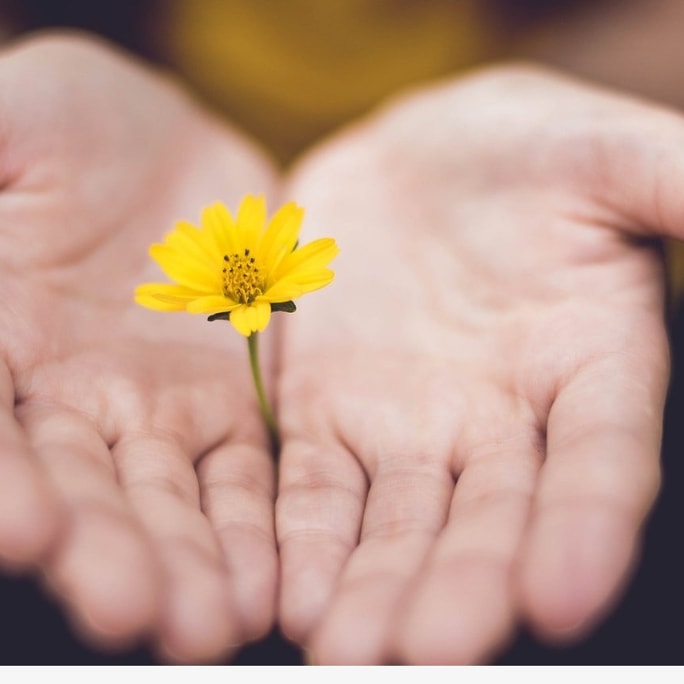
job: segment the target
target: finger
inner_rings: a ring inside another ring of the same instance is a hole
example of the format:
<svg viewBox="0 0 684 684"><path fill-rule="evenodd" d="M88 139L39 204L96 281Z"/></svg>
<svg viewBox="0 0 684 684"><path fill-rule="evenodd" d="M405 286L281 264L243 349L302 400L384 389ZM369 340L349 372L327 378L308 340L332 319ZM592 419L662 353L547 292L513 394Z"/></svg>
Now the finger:
<svg viewBox="0 0 684 684"><path fill-rule="evenodd" d="M620 224L628 223L625 227L641 235L684 239L684 206L681 200L681 189L684 179L684 119L674 112L633 102L634 111L626 116L628 100L621 98L616 101L615 116L595 117L597 130L577 141L572 161L581 160L581 173L573 168L573 179L582 179L584 191L599 202L602 207L618 217Z"/></svg>
<svg viewBox="0 0 684 684"><path fill-rule="evenodd" d="M162 609L155 639L156 646L165 659L180 662L214 661L228 656L240 641L240 626L220 546L207 519L200 510L199 486L192 461L172 438L142 434L122 438L112 449L120 482L149 537L161 567Z"/></svg>
<svg viewBox="0 0 684 684"><path fill-rule="evenodd" d="M0 562L8 567L20 568L36 562L43 557L56 541L63 525L63 513L56 495L35 458L22 427L17 423L14 413L15 391L11 374L5 363L0 363Z"/></svg>
<svg viewBox="0 0 684 684"><path fill-rule="evenodd" d="M58 544L43 565L48 585L67 604L77 628L84 636L104 646L124 645L146 635L154 624L159 608L159 573L144 532L135 519L117 481L109 450L90 420L73 411L25 404L19 414L34 450L66 507L67 523Z"/></svg>
<svg viewBox="0 0 684 684"><path fill-rule="evenodd" d="M644 521L658 491L661 426L668 371L661 359L667 359L666 340L654 334L645 350L634 340L639 353L616 355L587 366L568 382L557 395L548 419L547 460L543 467L529 532L521 558L519 585L522 607L534 628L543 636L551 638L568 638L579 635L604 615L615 600L633 565Z"/></svg>
<svg viewBox="0 0 684 684"><path fill-rule="evenodd" d="M390 652L389 638L399 606L405 598L412 580L445 521L454 484L447 462L439 463L435 457L414 455L404 458L391 453L377 463L367 500L360 543L353 552L336 587L334 597L315 633L311 646L315 661L322 664L380 664L386 662Z"/></svg>
<svg viewBox="0 0 684 684"><path fill-rule="evenodd" d="M466 465L457 482L449 512L448 521L414 583L410 597L397 620L394 636L397 661L415 664L471 664L489 661L496 651L506 644L515 626L515 606L510 586L513 562L525 527L541 457L534 430L481 446L468 455Z"/></svg>
<svg viewBox="0 0 684 684"><path fill-rule="evenodd" d="M203 457L197 467L203 511L209 520L219 542L223 559L233 590L235 608L244 640L250 641L263 637L271 628L275 618L278 563L274 524L275 479L273 459L267 448L246 444L222 445Z"/></svg>
<svg viewBox="0 0 684 684"><path fill-rule="evenodd" d="M329 601L341 569L358 540L367 489L366 477L358 463L350 453L340 444L322 441L318 444L299 439L286 439L281 454L279 491L276 506L276 527L281 566L280 620L284 633L298 643L305 644L310 633Z"/></svg>

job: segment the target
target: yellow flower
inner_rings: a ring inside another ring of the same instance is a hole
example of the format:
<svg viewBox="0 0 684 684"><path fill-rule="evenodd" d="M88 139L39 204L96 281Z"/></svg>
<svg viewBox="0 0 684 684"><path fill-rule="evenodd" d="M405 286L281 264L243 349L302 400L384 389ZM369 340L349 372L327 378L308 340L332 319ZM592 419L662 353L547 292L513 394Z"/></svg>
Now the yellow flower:
<svg viewBox="0 0 684 684"><path fill-rule="evenodd" d="M135 291L135 301L143 306L160 311L185 311L198 314L210 314L210 318L228 318L234 327L244 336L264 330L269 322L272 310L295 311L293 299L327 285L335 276L327 266L339 251L335 241L330 238L319 239L298 248L298 239L304 211L293 202L286 203L268 222L264 197L246 196L242 202L235 219L223 204L217 203L203 210L199 229L186 221L179 221L162 244L152 244L149 254L174 283L151 283L140 285Z"/></svg>

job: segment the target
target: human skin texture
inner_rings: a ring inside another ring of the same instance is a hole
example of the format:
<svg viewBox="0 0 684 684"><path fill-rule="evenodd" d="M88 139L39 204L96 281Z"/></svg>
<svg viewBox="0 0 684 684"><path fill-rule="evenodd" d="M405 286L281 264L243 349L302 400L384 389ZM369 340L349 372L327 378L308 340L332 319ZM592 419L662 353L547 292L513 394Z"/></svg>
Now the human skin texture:
<svg viewBox="0 0 684 684"><path fill-rule="evenodd" d="M274 620L277 562L273 524L274 470L249 377L246 344L224 324L146 311L132 302L135 285L160 276L146 251L180 218L198 222L200 208L220 197L234 205L246 192L273 194L276 173L263 154L234 131L205 114L167 78L97 42L73 35L36 37L6 49L0 59L0 265L2 276L0 380L0 558L7 568L37 569L84 639L107 649L147 640L163 659L175 662L204 662L228 657L238 645L266 634Z"/></svg>
<svg viewBox="0 0 684 684"><path fill-rule="evenodd" d="M306 646L314 662L329 664L419 663L486 663L506 645L519 624L526 623L544 640L569 641L585 635L613 607L637 559L644 522L659 488L661 424L669 372L661 247L653 237L684 235L684 122L676 114L529 67L510 65L406 94L319 148L294 171L288 191L308 208L310 222L336 237L341 248L335 284L287 323L282 346L280 396L283 447L276 517L282 572L280 617L286 633Z"/></svg>

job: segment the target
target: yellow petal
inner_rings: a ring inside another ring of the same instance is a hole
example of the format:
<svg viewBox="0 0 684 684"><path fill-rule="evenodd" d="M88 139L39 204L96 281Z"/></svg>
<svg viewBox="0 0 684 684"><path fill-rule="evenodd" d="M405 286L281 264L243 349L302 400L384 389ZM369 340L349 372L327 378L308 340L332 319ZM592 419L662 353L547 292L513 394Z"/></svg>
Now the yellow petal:
<svg viewBox="0 0 684 684"><path fill-rule="evenodd" d="M243 255L245 248L255 252L259 245L266 221L267 213L265 200L263 196L256 197L248 194L243 200L238 210L237 223L237 235L235 252Z"/></svg>
<svg viewBox="0 0 684 684"><path fill-rule="evenodd" d="M203 232L188 222L178 222L174 230L166 236L164 244L179 254L193 259L200 267L209 270L215 270L217 264L221 264L223 253L219 254Z"/></svg>
<svg viewBox="0 0 684 684"><path fill-rule="evenodd" d="M329 284L334 278L334 272L329 269L321 269L314 272L308 272L298 278L285 278L280 280L265 292L262 296L256 299L275 303L282 302L298 298L304 294L317 290Z"/></svg>
<svg viewBox="0 0 684 684"><path fill-rule="evenodd" d="M210 314L233 310L240 305L227 297L216 295L210 295L197 298L187 304L187 310L189 313L204 314Z"/></svg>
<svg viewBox="0 0 684 684"><path fill-rule="evenodd" d="M202 232L207 242L220 261L223 257L223 255L233 253L240 249L240 245L236 239L236 224L229 210L221 202L217 202L203 209L201 216L202 228Z"/></svg>
<svg viewBox="0 0 684 684"><path fill-rule="evenodd" d="M185 310L188 302L194 299L198 296L197 292L179 285L164 283L149 283L140 285L136 288L134 298L137 303L148 308L161 311L178 311Z"/></svg>
<svg viewBox="0 0 684 684"><path fill-rule="evenodd" d="M222 286L220 264L214 269L207 268L203 262L199 262L188 254L183 254L164 244L153 244L149 251L150 255L169 278L182 285L208 293L220 291Z"/></svg>
<svg viewBox="0 0 684 684"><path fill-rule="evenodd" d="M259 332L264 330L267 326L270 320L271 315L270 304L263 301L257 301L249 305L241 305L231 311L230 321L238 332L245 336L249 336L254 332Z"/></svg>
<svg viewBox="0 0 684 684"><path fill-rule="evenodd" d="M276 269L282 258L293 251L300 232L304 211L293 202L289 202L279 209L273 216L263 237L258 254L258 260L264 270L266 277Z"/></svg>
<svg viewBox="0 0 684 684"><path fill-rule="evenodd" d="M280 279L287 277L295 273L303 273L310 270L313 271L326 267L331 260L339 253L339 248L332 238L322 238L313 241L296 250L284 258L276 271L272 274L271 278L274 284Z"/></svg>

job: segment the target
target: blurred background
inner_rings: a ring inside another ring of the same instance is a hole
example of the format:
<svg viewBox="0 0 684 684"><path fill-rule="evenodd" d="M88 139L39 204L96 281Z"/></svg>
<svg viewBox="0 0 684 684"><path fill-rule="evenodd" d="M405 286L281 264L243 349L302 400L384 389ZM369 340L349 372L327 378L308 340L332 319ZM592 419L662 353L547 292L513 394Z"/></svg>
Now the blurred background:
<svg viewBox="0 0 684 684"><path fill-rule="evenodd" d="M679 0L325 0L100 0L0 0L0 46L33 31L54 28L75 28L95 33L175 73L197 97L263 143L285 167L311 144L403 88L496 61L525 59L538 61L684 110L684 3ZM502 664L679 664L683 663L684 561L678 547L679 525L684 518L684 468L680 456L684 442L684 425L680 419L684 408L684 317L674 305L671 326L675 366L666 417L663 455L664 487L646 532L641 563L621 603L595 634L577 646L557 648L544 646L525 633L496 661ZM145 649L112 655L89 650L72 633L60 613L32 579L0 576L0 664L147 664L155 661ZM301 664L301 654L275 631L267 640L244 649L237 664ZM670 256L674 281L684 282L684 260Z"/></svg>

